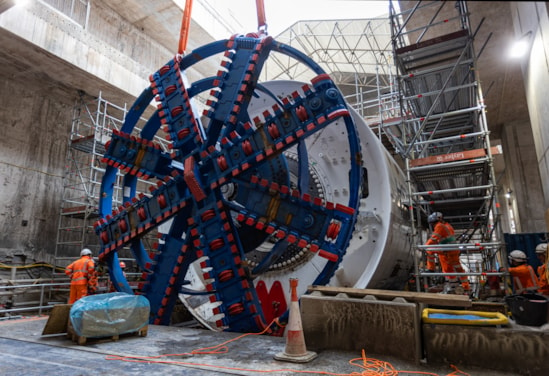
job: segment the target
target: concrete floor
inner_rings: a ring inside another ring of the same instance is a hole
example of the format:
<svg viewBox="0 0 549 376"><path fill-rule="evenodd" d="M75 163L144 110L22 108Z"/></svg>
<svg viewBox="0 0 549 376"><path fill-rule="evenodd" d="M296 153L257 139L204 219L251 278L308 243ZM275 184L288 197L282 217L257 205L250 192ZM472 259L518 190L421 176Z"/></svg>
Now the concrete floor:
<svg viewBox="0 0 549 376"><path fill-rule="evenodd" d="M115 342L109 338L91 339L83 346L75 344L64 335L44 337L42 333L48 316L0 320L0 332L1 374L5 376L15 375L19 376L50 375L62 376L109 375L216 375L254 375L258 374L281 375L360 375L395 375L406 376L415 374L465 376L515 376L517 374L472 367L460 367L458 373L448 364L416 364L377 354L366 354L367 362L363 362L360 353L331 351L321 351L315 360L305 364L277 361L274 356L285 349L286 338L250 335L239 338L240 334L181 327L150 326L146 337L125 335ZM235 340L227 345L226 352L189 355L193 350L220 345L229 340ZM139 357L133 361L113 360L113 356ZM355 366L349 363L354 358ZM380 362L387 362L385 367Z"/></svg>

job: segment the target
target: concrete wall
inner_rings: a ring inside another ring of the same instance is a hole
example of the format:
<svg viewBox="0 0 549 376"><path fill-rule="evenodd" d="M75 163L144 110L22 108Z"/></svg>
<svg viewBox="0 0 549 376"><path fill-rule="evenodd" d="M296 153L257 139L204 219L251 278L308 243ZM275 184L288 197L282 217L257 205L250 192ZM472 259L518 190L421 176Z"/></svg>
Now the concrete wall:
<svg viewBox="0 0 549 376"><path fill-rule="evenodd" d="M511 124L511 129L506 132L508 136L507 141L510 145L516 140L520 149L520 156L526 157L519 167L515 164L514 173L517 168L524 169L524 173L512 177L513 184L521 194L517 199L521 225L521 232L542 232L546 230L544 213L549 207L549 65L549 27L548 6L547 2L512 2L511 8L516 39L526 35L531 44L529 55L523 61L521 66L523 74L532 134L532 143L525 142L527 126L519 124ZM538 181L535 177L537 172L542 189L538 193ZM505 162L513 162L508 157ZM515 158L517 154L510 157Z"/></svg>
<svg viewBox="0 0 549 376"><path fill-rule="evenodd" d="M44 82L4 79L0 80L0 101L2 105L0 148L0 232L0 248L13 249L31 253L53 253L58 216L62 194L62 180L64 171L66 147L70 127L71 109L73 102L69 95L59 90L52 91Z"/></svg>
<svg viewBox="0 0 549 376"><path fill-rule="evenodd" d="M501 199L503 208L512 209L514 213L515 233L527 233L544 231L544 207L540 204L543 200L543 193L540 188L541 183L536 154L536 150L530 122L529 121L506 123L502 130L502 144L505 151L504 155L505 161L505 182L502 186ZM505 197L506 187L512 190L509 200Z"/></svg>

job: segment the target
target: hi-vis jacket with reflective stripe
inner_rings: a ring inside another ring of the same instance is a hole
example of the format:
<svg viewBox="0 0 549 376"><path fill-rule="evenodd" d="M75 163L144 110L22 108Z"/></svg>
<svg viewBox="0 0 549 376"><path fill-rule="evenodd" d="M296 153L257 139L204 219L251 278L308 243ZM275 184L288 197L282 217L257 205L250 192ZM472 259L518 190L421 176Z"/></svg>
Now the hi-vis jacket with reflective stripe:
<svg viewBox="0 0 549 376"><path fill-rule="evenodd" d="M91 289L95 289L97 285L97 280L95 268L95 264L92 258L86 255L75 261L73 263L66 267L65 272L71 279L71 285L84 285L88 284Z"/></svg>
<svg viewBox="0 0 549 376"><path fill-rule="evenodd" d="M455 230L448 222L438 221L435 226L432 233L431 237L427 240L426 245L447 244L455 243ZM443 256L449 256L455 254L459 257L459 250L453 251L431 251L427 250L427 269L431 270L435 270L435 255L440 253L442 257Z"/></svg>
<svg viewBox="0 0 549 376"><path fill-rule="evenodd" d="M455 232L452 226L447 222L438 221L436 225L430 238L426 243L426 245L440 244L455 243L455 235L454 237Z"/></svg>

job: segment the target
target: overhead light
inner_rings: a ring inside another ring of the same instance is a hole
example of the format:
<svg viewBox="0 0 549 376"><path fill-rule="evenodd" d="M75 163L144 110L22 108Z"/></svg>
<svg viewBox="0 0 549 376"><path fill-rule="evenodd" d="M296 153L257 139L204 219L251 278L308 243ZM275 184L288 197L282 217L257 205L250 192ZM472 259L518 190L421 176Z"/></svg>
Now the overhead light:
<svg viewBox="0 0 549 376"><path fill-rule="evenodd" d="M511 198L511 194L514 192L510 189L508 189L505 195L506 198L509 199Z"/></svg>
<svg viewBox="0 0 549 376"><path fill-rule="evenodd" d="M532 33L533 32L529 31L526 33L521 37L513 43L509 51L509 56L516 59L520 58L524 56L525 56L529 49L530 45L530 37Z"/></svg>

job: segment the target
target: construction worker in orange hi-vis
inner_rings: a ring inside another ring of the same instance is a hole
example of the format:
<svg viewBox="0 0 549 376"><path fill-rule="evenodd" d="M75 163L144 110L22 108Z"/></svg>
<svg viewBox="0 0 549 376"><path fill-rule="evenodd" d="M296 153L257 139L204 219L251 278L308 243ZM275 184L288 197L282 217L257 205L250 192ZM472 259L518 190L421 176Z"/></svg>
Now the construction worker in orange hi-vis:
<svg viewBox="0 0 549 376"><path fill-rule="evenodd" d="M460 250L443 250L431 251L427 250L427 258L426 267L429 272L434 272L435 268L436 255L438 257L441 267L443 273L466 273L460 261ZM431 237L427 240L426 245L451 244L456 242L454 228L447 222L443 220L443 214L439 212L432 212L428 218L428 222L434 227ZM463 275L459 277L464 293L468 295L470 292L470 285L467 276ZM451 291L455 292L455 289L458 285L458 278L454 275L445 276L450 285Z"/></svg>
<svg viewBox="0 0 549 376"><path fill-rule="evenodd" d="M549 260L547 252L548 246L547 248L547 243L541 243L536 246L535 252L541 264L537 269L538 276L539 286L538 292L543 295L549 296L549 275L548 260Z"/></svg>
<svg viewBox="0 0 549 376"><path fill-rule="evenodd" d="M511 275L514 289L517 294L532 292L536 292L539 287L539 282L533 268L527 262L527 256L522 250L514 250L508 255L509 262L511 266L508 269L500 268L499 272L507 272Z"/></svg>
<svg viewBox="0 0 549 376"><path fill-rule="evenodd" d="M91 249L85 248L80 253L80 258L66 267L65 272L71 279L69 304L72 304L79 299L90 294L94 294L97 289L97 276L95 268L95 263L92 257Z"/></svg>

